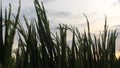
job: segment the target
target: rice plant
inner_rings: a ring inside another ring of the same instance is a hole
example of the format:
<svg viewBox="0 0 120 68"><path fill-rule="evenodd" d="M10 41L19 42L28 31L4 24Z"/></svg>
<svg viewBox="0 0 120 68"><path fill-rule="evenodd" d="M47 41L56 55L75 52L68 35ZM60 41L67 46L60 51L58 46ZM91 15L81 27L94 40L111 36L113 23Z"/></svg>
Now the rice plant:
<svg viewBox="0 0 120 68"><path fill-rule="evenodd" d="M9 10L8 14L6 8L5 11L5 16L3 19L2 14L2 6L1 8L0 12L1 10L0 16L1 14L0 19L0 64L5 68L9 68L9 66L11 66L12 61L11 63L12 59L12 48L14 40L15 35L18 22L20 11L20 6L19 4L18 12L14 19L11 19L11 4L9 4Z"/></svg>
<svg viewBox="0 0 120 68"><path fill-rule="evenodd" d="M20 7L19 5L18 12L14 19L15 20L11 19L11 5L10 7L8 15L6 10L5 13L5 19L4 19L1 14L0 21L0 44L3 44L1 45L0 46L0 68L119 68L120 66L120 59L115 56L116 39L118 34L116 30L110 30L107 25L107 17L105 17L105 23L103 32L100 33L99 36L93 35L91 34L89 22L88 18L84 13L85 19L86 17L87 27L88 27L87 32L85 30L84 33L79 32L79 31L76 27L72 27L62 24L60 24L57 30L59 31L59 33L53 34L50 29L49 22L49 21L47 18L47 17L43 3L40 4L38 0L34 0L34 4L36 13L37 15L37 19L31 20L30 25L26 16L23 16L25 23L25 24L27 28L24 28L22 24L24 22L19 21ZM18 35L18 47L15 52L15 58L14 58L11 56L12 52L12 48L14 40L15 33L19 34ZM73 34L72 37L72 44L67 44L67 32L69 31ZM2 29L6 28L5 29L5 30ZM17 29L17 33L16 31Z"/></svg>

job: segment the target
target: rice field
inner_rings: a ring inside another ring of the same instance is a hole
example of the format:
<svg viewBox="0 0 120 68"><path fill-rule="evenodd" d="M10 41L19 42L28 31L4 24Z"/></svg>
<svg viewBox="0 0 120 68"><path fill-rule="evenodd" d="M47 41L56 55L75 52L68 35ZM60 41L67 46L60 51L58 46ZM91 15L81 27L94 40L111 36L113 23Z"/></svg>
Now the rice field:
<svg viewBox="0 0 120 68"><path fill-rule="evenodd" d="M35 0L34 2L35 10L37 15L37 19L33 20L32 19L30 25L26 16L23 16L25 23L26 28L23 27L22 23L19 18L20 14L21 5L19 1L19 4L18 11L16 15L14 15L14 18L11 18L12 14L11 9L11 5L9 5L9 11L5 10L3 13L1 9L0 24L0 68L120 68L120 58L119 58L115 56L116 50L115 52L116 43L116 39L118 34L116 30L110 30L107 25L107 17L105 17L105 21L104 30L98 35L100 36L92 35L90 29L89 21L86 15L84 13L84 15L86 19L87 30L82 33L75 27L68 26L63 24L59 24L59 28L58 26L57 29L59 32L55 34L52 33L49 25L49 21L47 18L47 17L43 3L39 3L38 0ZM12 47L13 49L13 44L15 37L16 34L18 34L18 47L14 52L14 54L16 55L12 56L13 52ZM69 30L72 34L72 38L71 45L69 44L67 44L67 38L68 32ZM2 14L5 13L5 17L3 19Z"/></svg>

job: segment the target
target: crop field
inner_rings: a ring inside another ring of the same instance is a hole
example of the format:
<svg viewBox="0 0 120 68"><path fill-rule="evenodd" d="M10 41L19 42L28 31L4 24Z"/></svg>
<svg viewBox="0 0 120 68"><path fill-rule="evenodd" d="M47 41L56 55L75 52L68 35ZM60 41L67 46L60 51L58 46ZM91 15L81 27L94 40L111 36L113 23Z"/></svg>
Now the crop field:
<svg viewBox="0 0 120 68"><path fill-rule="evenodd" d="M59 32L55 34L52 33L49 25L49 21L47 18L47 17L43 3L39 3L38 0L35 0L34 2L34 6L36 11L37 17L37 19L33 20L32 19L30 25L26 16L23 16L25 23L26 28L23 27L22 22L19 18L21 9L21 5L20 1L19 4L18 11L16 15L14 15L14 18L11 18L12 14L11 9L11 5L9 5L9 11L5 10L5 12L2 12L2 8L0 11L1 11L0 15L0 68L120 68L120 58L115 56L116 52L116 48L115 50L116 44L116 39L118 35L117 31L115 30L110 30L108 26L107 25L107 17L105 17L105 25L103 26L104 30L98 36L91 34L90 28L89 21L86 15L84 13L85 19L86 17L87 30L82 33L75 27L69 26L63 24L59 24L59 28L58 26L57 29ZM16 33L18 36L18 48L13 52L12 47L13 49L13 44L15 37ZM72 34L72 38L71 45L67 43L67 38L68 32L69 30ZM5 13L5 17L2 16L3 13ZM12 55L14 52L14 56Z"/></svg>

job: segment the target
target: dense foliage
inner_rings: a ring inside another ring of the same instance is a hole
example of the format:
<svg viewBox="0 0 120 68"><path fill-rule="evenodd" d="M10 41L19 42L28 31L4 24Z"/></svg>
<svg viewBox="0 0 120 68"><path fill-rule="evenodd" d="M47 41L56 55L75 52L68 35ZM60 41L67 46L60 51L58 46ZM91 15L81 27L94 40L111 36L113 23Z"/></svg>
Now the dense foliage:
<svg viewBox="0 0 120 68"><path fill-rule="evenodd" d="M116 30L109 30L107 26L107 21L105 17L105 23L103 32L100 33L99 37L91 34L90 29L89 22L87 17L84 13L84 15L86 18L88 28L87 31L88 32L84 31L84 33L80 33L78 29L73 27L68 27L70 26L60 24L58 28L59 32L60 33L52 34L49 27L49 22L47 18L45 10L43 4L39 4L38 0L34 0L34 4L37 16L37 18L36 20L32 20L30 24L29 24L27 19L24 15L24 19L26 26L26 28L23 27L22 23L24 23L19 20L20 10L20 4L19 6L17 15L12 18L11 17L11 5L10 5L8 14L6 9L5 12L5 18L2 17L2 13L1 11L0 22L0 68L120 68L120 59L115 57L115 50L117 34ZM18 48L15 50L14 54L16 55L12 56L13 52L12 50L14 39L17 32L18 36ZM72 42L71 40L72 44L71 45L67 44L67 32L69 31L73 34Z"/></svg>

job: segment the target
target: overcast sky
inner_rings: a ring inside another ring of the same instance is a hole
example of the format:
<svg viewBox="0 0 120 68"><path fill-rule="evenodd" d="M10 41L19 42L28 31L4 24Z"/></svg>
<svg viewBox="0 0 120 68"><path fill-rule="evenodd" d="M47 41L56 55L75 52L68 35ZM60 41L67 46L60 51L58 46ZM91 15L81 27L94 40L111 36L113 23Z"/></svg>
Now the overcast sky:
<svg viewBox="0 0 120 68"><path fill-rule="evenodd" d="M88 17L90 21L91 27L91 29L94 28L98 27L98 29L93 29L92 31L94 32L99 30L103 28L102 27L104 23L105 14L107 15L108 19L108 24L110 27L119 26L120 24L119 25L120 19L119 21L120 15L120 3L119 5L120 1L118 0L39 0L40 2L43 1L43 3L44 3L48 18L49 18L50 22L54 25L58 23L62 23L75 25L79 27L79 28L82 27L86 26L85 16L84 18L83 13L85 13ZM34 9L33 0L21 0L22 4L22 8L21 13L22 15L26 15L28 18L32 18L36 17L35 11ZM18 3L19 0L3 0L3 7L8 7L9 3L13 4L12 5L12 11L15 12L17 11Z"/></svg>
<svg viewBox="0 0 120 68"><path fill-rule="evenodd" d="M85 27L86 29L86 21L84 16L83 15L84 12L88 17L90 22L91 30L94 33L100 32L98 31L101 30L104 24L104 19L106 14L107 16L108 24L110 28L118 28L119 30L120 26L120 0L38 0L41 2L42 1L44 4L47 14L49 21L50 19L50 24L52 29L55 29L54 25L55 26L57 26L59 22L60 23L68 24L74 25L80 29L81 32ZM27 17L31 19L35 17L36 17L35 11L33 3L33 0L21 0L22 8L21 13L22 15L26 15ZM3 8L6 7L8 7L9 3L13 4L12 5L12 11L15 12L17 11L18 4L19 0L3 0ZM119 50L120 46L118 46L118 42L120 44L118 41L117 44L117 50L118 48ZM120 36L118 37L119 39L120 37Z"/></svg>

